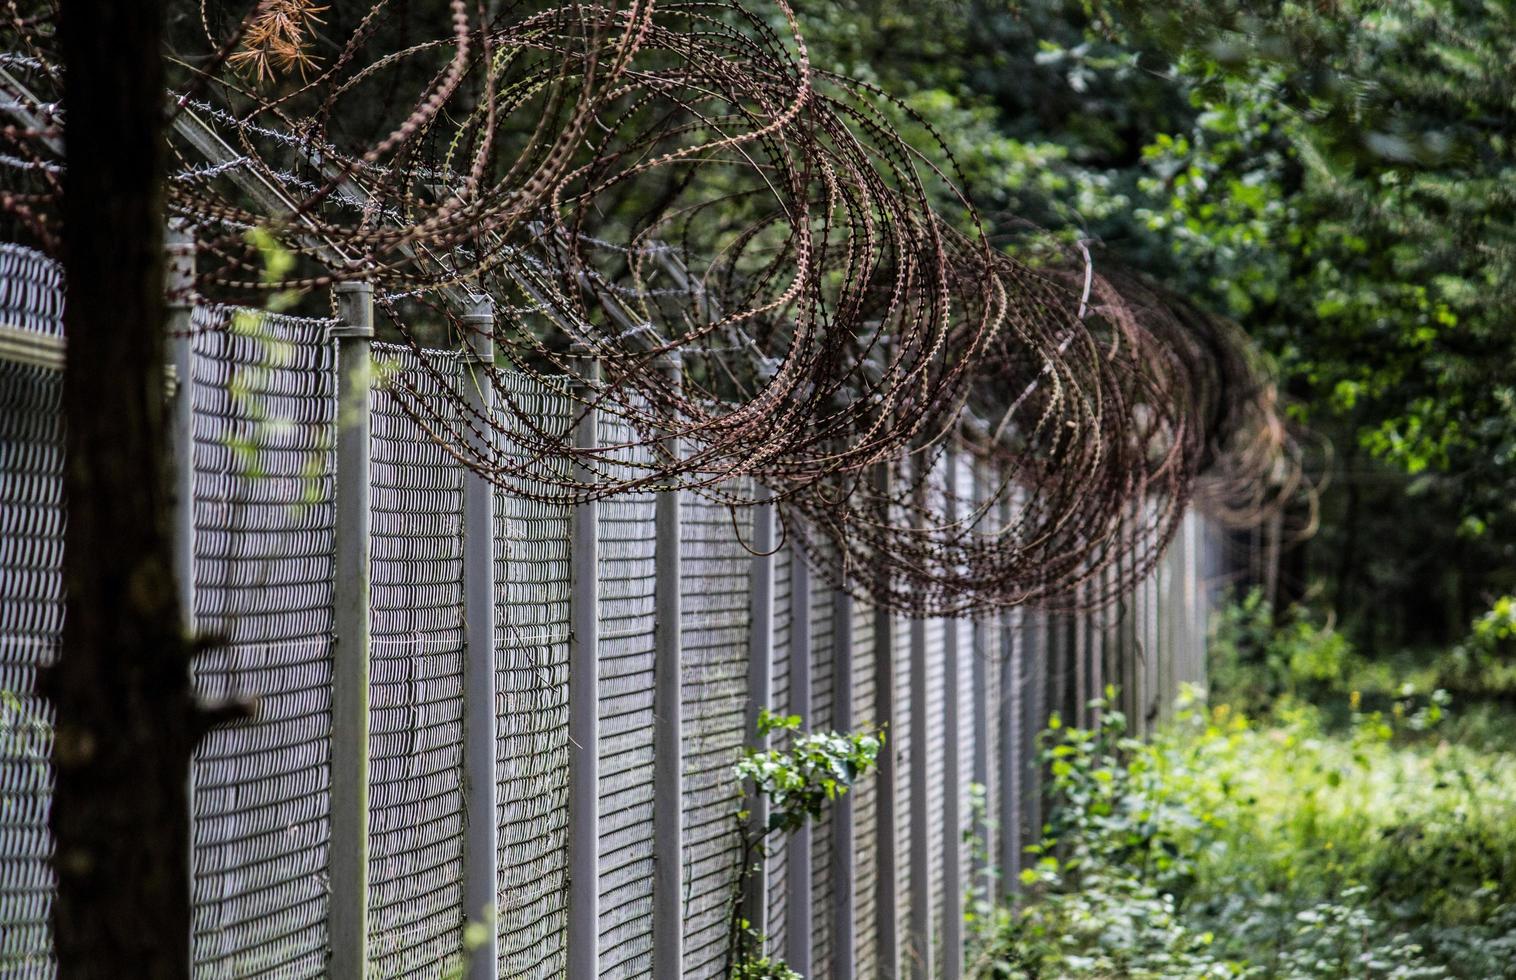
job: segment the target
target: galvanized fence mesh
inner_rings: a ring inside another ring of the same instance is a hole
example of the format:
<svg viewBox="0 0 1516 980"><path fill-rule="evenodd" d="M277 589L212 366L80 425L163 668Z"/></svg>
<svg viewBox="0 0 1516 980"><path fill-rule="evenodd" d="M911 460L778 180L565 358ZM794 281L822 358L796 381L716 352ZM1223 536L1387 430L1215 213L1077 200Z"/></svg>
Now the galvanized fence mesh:
<svg viewBox="0 0 1516 980"><path fill-rule="evenodd" d="M570 601L570 507L560 502L533 499L499 489L495 493L496 716L498 845L497 866L498 975L504 977L562 976L567 942L568 715L568 657ZM506 378L508 397L497 409L509 458L526 472L537 466L566 470L561 461L537 458L523 429L523 419L551 433L567 430L572 410L565 386L548 390L521 376Z"/></svg>
<svg viewBox="0 0 1516 980"><path fill-rule="evenodd" d="M225 638L194 664L195 690L205 698L257 698L256 721L211 732L199 747L192 764L194 961L211 975L322 976L325 970L329 820L330 695L333 634L332 347L320 322L204 308L195 314L188 396L193 399L195 618L198 630Z"/></svg>
<svg viewBox="0 0 1516 980"><path fill-rule="evenodd" d="M720 977L726 959L728 919L740 854L735 818L739 798L731 769L744 742L748 668L750 554L744 543L751 543L751 512L692 493L684 499L682 511L682 670L685 780L684 785L685 924L684 975L690 978Z"/></svg>
<svg viewBox="0 0 1516 980"><path fill-rule="evenodd" d="M52 708L37 692L38 671L56 660L63 619L62 565L64 520L61 376L53 366L0 359L0 585L0 758L0 973L20 978L47 977L54 973L48 927L53 892L52 849L47 822L51 793ZM43 338L56 338L62 333L61 276L55 264L16 246L0 245L0 325Z"/></svg>
<svg viewBox="0 0 1516 980"><path fill-rule="evenodd" d="M810 606L812 695L808 710L800 712L808 726L817 731L834 728L833 708L834 680L833 674L834 596L821 579L813 577ZM833 917L829 912L834 892L832 811L829 807L813 823L811 840L812 856L811 899L813 910L811 937L812 976L820 977L830 976L833 951Z"/></svg>
<svg viewBox="0 0 1516 980"><path fill-rule="evenodd" d="M438 370L452 378L451 357L419 355L406 348L376 344L372 355L389 382L375 388L372 399L370 728L369 747L369 885L371 970L384 977L434 977L461 950L463 799L462 795L463 603L463 466L412 417L440 426L455 424L453 402L444 396Z"/></svg>
<svg viewBox="0 0 1516 980"><path fill-rule="evenodd" d="M773 644L770 711L787 716L795 712L791 684L791 615L793 550L786 545L774 555L773 627ZM766 859L767 883L766 935L768 949L776 955L783 955L788 941L786 912L790 894L790 882L788 869L788 847L783 839L769 838ZM783 740L775 738L775 748L785 748Z"/></svg>
<svg viewBox="0 0 1516 980"><path fill-rule="evenodd" d="M466 363L455 352L371 344L383 381L370 394L367 624L368 708L366 838L331 801L333 747L357 736L332 721L339 646L336 606L339 357L326 322L204 306L180 325L188 370L173 397L188 399L191 444L179 456L192 493L174 517L193 554L193 617L197 630L225 638L194 665L194 687L204 698L254 698L257 718L210 734L192 763L193 961L197 977L328 976L338 935L330 849L354 835L366 844L368 935L355 938L371 977L435 977L470 962L465 923L495 917L485 974L510 978L565 976L570 948L594 950L599 977L721 976L738 873L737 810L744 805L732 768L745 744L766 651L771 710L802 715L807 728L884 726L893 784L868 779L799 840L770 839L760 901L768 949L809 962L808 977L955 977L961 951L942 947L968 888L1012 888L1020 852L1044 819L1034 738L1053 710L1078 713L1106 681L1119 682L1141 729L1159 721L1181 682L1202 677L1204 620L1224 570L1217 533L1191 515L1166 558L1116 615L1071 618L1013 609L969 619L915 622L838 591L788 543L771 556L756 555L754 511L725 503L726 493L682 491L673 509L652 489L576 506L552 488L569 476L566 462L542 447L570 432L583 409L566 380L539 381L501 368L487 438L498 440L509 474L491 492L488 534L468 535L469 473L433 436L470 428L446 393ZM63 617L62 289L56 265L28 250L0 245L0 921L0 975L51 978L50 707L36 692L38 671L58 655ZM570 819L570 657L576 581L590 576L596 592L594 821L586 831ZM482 646L494 684L492 781L470 781L468 678ZM487 535L494 588L485 637L471 636L469 542ZM651 462L626 449L628 424L608 405L596 422L602 469L624 476ZM570 901L570 860L582 847L596 856L593 909ZM660 841L655 796L670 771L677 780L682 832ZM467 816L472 801L495 810L494 852L471 858ZM659 707L660 651L671 636L679 641L677 711ZM759 569L772 570L772 636L760 647L753 616ZM936 472L929 493L970 497L973 473L965 459ZM660 578L659 529L677 511L680 578ZM660 909L683 925L677 954L653 946ZM574 527L590 513L597 527L593 561L573 550ZM494 881L495 909L464 908L468 881ZM660 580L678 586L682 609L674 621L660 621ZM654 733L674 723L682 764L658 753ZM972 807L971 782L985 783L982 811ZM892 842L876 831L892 805Z"/></svg>
<svg viewBox="0 0 1516 980"><path fill-rule="evenodd" d="M600 806L600 963L603 976L618 978L652 977L652 951L654 756L649 734L655 724L655 494L646 492L622 495L603 502L599 514L600 630L599 634ZM618 451L609 466L617 480L635 476L651 462L647 449ZM603 415L600 420L600 445L617 446L633 441L627 421Z"/></svg>

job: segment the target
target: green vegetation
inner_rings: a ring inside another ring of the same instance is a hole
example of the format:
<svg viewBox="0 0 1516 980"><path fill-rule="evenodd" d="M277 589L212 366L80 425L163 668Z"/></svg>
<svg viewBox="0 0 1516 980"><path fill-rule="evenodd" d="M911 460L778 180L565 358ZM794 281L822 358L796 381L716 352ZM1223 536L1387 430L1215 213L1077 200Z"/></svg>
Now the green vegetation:
<svg viewBox="0 0 1516 980"><path fill-rule="evenodd" d="M981 940L974 975L997 978L1106 977L1228 977L1309 978L1516 977L1516 756L1491 747L1497 738L1467 727L1459 743L1447 740L1454 714L1443 691L1395 699L1386 710L1367 710L1359 694L1345 695L1341 722L1330 712L1283 694L1272 716L1257 721L1223 703L1209 709L1193 701L1149 743L1126 738L1122 714L1106 709L1094 730L1068 729L1055 720L1043 738L1055 811L1021 881L1027 900L1017 909L977 906L974 925ZM1320 684L1316 655L1339 643L1286 629L1272 664L1288 671L1305 663L1302 680Z"/></svg>
<svg viewBox="0 0 1516 980"><path fill-rule="evenodd" d="M761 827L754 828L751 810L745 805L736 814L737 829L742 843L740 862L732 893L728 976L735 980L803 980L781 960L764 952L764 939L743 915L742 900L757 860L767 853L770 837L786 835L821 817L826 806L849 791L876 768L883 741L883 734L865 729L854 732L802 732L800 715L775 715L765 707L760 709L756 724L757 734L785 743L762 751L748 747L734 769L745 803L761 798L767 804L767 819Z"/></svg>
<svg viewBox="0 0 1516 980"><path fill-rule="evenodd" d="M1367 658L1332 624L1297 608L1277 615L1255 590L1217 615L1211 649L1210 707L1192 691L1172 722L1146 743L1125 737L1124 716L1106 708L1094 730L1070 729L1055 719L1042 738L1053 813L1020 881L1026 900L1016 909L977 904L978 976L1000 978L1075 977L1220 977L1307 978L1516 977L1516 763L1509 707L1488 699L1467 709L1442 684L1475 694L1510 691L1516 606L1502 598L1474 621L1466 638L1438 658Z"/></svg>
<svg viewBox="0 0 1516 980"><path fill-rule="evenodd" d="M1213 311L1236 319L1274 359L1294 415L1336 447L1321 464L1332 476L1317 537L1287 561L1286 597L1297 601L1318 581L1340 628L1369 655L1445 649L1495 596L1516 591L1516 510L1508 490L1516 476L1516 337L1508 323L1516 281L1516 73L1516 7L1477 0L1350 0L1328 4L1126 0L848 0L799 5L816 62L873 80L917 110L944 135L997 242L1025 237L1025 220L1090 243L1095 261L1140 269Z"/></svg>

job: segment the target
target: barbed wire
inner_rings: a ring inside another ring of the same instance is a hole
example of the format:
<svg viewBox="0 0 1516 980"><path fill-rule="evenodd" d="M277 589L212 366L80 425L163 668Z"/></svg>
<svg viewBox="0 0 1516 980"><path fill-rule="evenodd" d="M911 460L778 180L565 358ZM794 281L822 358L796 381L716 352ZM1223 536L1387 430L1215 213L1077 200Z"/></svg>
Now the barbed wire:
<svg viewBox="0 0 1516 980"><path fill-rule="evenodd" d="M400 406L470 467L516 494L577 502L655 485L685 488L740 509L765 498L779 501L786 533L836 585L910 613L951 614L1012 605L1107 605L1151 572L1187 506L1198 502L1233 526L1256 522L1310 492L1299 450L1261 365L1240 331L1089 253L1041 235L1010 252L991 246L951 155L928 121L877 87L813 67L797 17L784 0L756 9L734 1L482 7L455 0L331 10L295 0L203 0L193 14L202 36L175 39L168 209L194 227L202 293L231 302L357 280L374 282L387 333L414 350L430 389L454 393L450 412L397 382ZM13 17L2 67L27 81L6 89L29 123L0 129L9 182L0 206L46 246L54 240L64 114L49 20ZM479 331L481 303L492 307L495 360L472 383L488 383L502 412L517 413L521 373L627 425L629 444L580 448L570 427L516 421L507 453L500 418L471 406L453 360L427 351ZM250 229L265 228L290 258L272 266Z"/></svg>

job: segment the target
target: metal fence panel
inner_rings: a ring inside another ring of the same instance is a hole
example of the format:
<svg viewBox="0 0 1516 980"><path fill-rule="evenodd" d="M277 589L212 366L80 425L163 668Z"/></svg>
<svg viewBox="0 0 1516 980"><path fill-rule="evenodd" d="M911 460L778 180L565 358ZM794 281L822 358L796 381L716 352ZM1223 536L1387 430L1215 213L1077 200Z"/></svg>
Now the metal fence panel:
<svg viewBox="0 0 1516 980"><path fill-rule="evenodd" d="M897 787L897 845L903 854L897 861L898 887L897 934L900 938L901 975L910 976L910 964L920 956L913 946L910 897L915 887L908 851L912 837L912 808L910 802L917 789L913 781L909 747L918 736L912 710L911 685L911 656L905 650L911 639L911 620L904 616L896 616L894 632L902 652L895 659L895 719L891 736L890 750L894 753Z"/></svg>
<svg viewBox="0 0 1516 980"><path fill-rule="evenodd" d="M833 700L835 687L833 674L835 629L833 591L824 577L813 575L811 597L812 649L812 698L805 724L813 731L830 730L834 725ZM831 977L833 919L831 911L834 898L832 808L826 807L819 818L812 821L812 976Z"/></svg>
<svg viewBox="0 0 1516 980"><path fill-rule="evenodd" d="M600 971L605 978L651 977L652 966L654 715L655 496L650 492L617 495L602 502L598 520L600 609L599 683L600 759ZM600 445L622 445L635 438L626 421L601 413ZM610 466L619 480L645 471L652 455L643 447L633 456L624 449Z"/></svg>
<svg viewBox="0 0 1516 980"><path fill-rule="evenodd" d="M0 973L28 980L54 975L49 922L54 884L50 862L53 846L48 821L54 779L50 763L53 708L35 692L38 669L55 662L63 623L62 562L64 527L61 373L45 367L0 361L0 691L7 692L0 706ZM60 267L36 253L16 246L0 245L0 323L48 336L62 335L62 284Z"/></svg>
<svg viewBox="0 0 1516 980"><path fill-rule="evenodd" d="M537 472L544 478L535 495L501 489L496 492L497 782L499 821L498 898L499 973L503 977L561 976L565 966L566 894L567 870L569 563L570 505L551 499L546 478L566 475L564 460L540 456L530 427L550 433L565 431L570 421L570 402L563 387L548 388L522 375L502 375L497 406L505 456L522 471L521 481L530 489Z"/></svg>
<svg viewBox="0 0 1516 980"><path fill-rule="evenodd" d="M381 977L432 977L460 955L462 944L462 846L463 502L464 470L457 458L427 434L412 413L432 427L454 428L457 410L447 394L457 363L448 352L415 353L406 348L375 344L373 357L390 380L373 391L372 482L372 628L370 700L370 963Z"/></svg>
<svg viewBox="0 0 1516 980"><path fill-rule="evenodd" d="M197 970L236 977L263 972L292 977L325 975L327 947L327 846L329 837L333 544L334 351L321 322L241 311L196 310L188 395L194 410L195 613L200 630L228 639L196 661L194 685L202 697L256 696L258 705L255 721L210 733L199 747L193 763L193 952Z"/></svg>
<svg viewBox="0 0 1516 980"><path fill-rule="evenodd" d="M750 554L743 545L751 539L750 514L746 508L732 508L695 491L685 496L682 515L684 545L682 572L685 602L682 632L684 661L685 855L686 868L685 977L714 979L724 968L728 914L733 893L739 843L735 825L736 793L732 768L746 739L744 729L748 650Z"/></svg>
<svg viewBox="0 0 1516 980"><path fill-rule="evenodd" d="M782 546L774 555L774 603L772 702L768 707L777 714L792 714L795 710L790 691L790 638L792 582L792 550ZM767 949L782 957L787 939L785 910L789 900L788 851L786 838L775 836L768 840ZM772 743L774 748L783 749L787 747L783 740L775 738Z"/></svg>
<svg viewBox="0 0 1516 980"><path fill-rule="evenodd" d="M858 977L873 978L877 971L877 910L878 838L874 831L878 801L878 782L871 777L861 781L853 792L853 810L855 850L854 863L856 877L854 891L855 971ZM856 599L852 604L853 692L853 727L857 730L873 729L878 723L875 694L875 608Z"/></svg>

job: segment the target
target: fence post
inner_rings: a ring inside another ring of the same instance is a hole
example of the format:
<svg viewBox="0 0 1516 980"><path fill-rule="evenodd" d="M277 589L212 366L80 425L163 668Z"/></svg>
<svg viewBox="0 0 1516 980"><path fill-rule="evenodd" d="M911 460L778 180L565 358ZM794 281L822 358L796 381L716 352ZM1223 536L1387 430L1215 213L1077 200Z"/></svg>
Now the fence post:
<svg viewBox="0 0 1516 980"><path fill-rule="evenodd" d="M852 794L844 794L833 803L831 864L833 881L832 936L832 977L836 980L853 980L855 951L855 890L856 884L854 802ZM843 587L833 591L832 617L833 621L833 699L832 716L835 730L846 733L851 731L855 724L853 713L853 631L852 616L853 598Z"/></svg>
<svg viewBox="0 0 1516 980"><path fill-rule="evenodd" d="M183 219L170 219L166 237L166 282L169 342L175 381L170 424L173 479L172 545L174 570L182 620L187 635L194 634L196 627L194 575L195 530L194 515L194 402L191 321L195 267L195 241Z"/></svg>
<svg viewBox="0 0 1516 980"><path fill-rule="evenodd" d="M1021 757L1018 762L1023 778L1022 803L1025 816L1024 842L1035 843L1041 839L1043 822L1042 801L1042 767L1035 750L1039 734L1046 725L1048 710L1047 674L1049 667L1049 617L1046 613L1023 607L1018 641L1021 647L1022 662L1025 666L1021 687L1023 730Z"/></svg>
<svg viewBox="0 0 1516 980"><path fill-rule="evenodd" d="M1000 679L1000 701L998 707L999 742L999 787L1000 841L998 856L1000 876L999 895L1002 900L1009 898L1019 879L1023 820L1021 787L1025 764L1022 754L1023 657L1025 645L1018 632L1027 613L1023 608L1001 610ZM1001 498L999 519L1002 527L1009 527L1013 516L1011 496L1007 493Z"/></svg>
<svg viewBox="0 0 1516 980"><path fill-rule="evenodd" d="M371 283L351 282L334 286L339 322L328 331L337 342L337 444L335 464L334 589L334 623L336 638L333 669L331 773L330 914L331 974L342 979L367 976L368 911L370 559L371 541L371 410L373 314L373 288Z"/></svg>
<svg viewBox="0 0 1516 980"><path fill-rule="evenodd" d="M896 980L899 975L897 850L898 846L898 788L895 738L899 735L894 727L896 674L894 634L895 614L884 604L876 604L874 610L874 645L876 720L887 740L880 751L877 780L876 826L877 848L876 907L879 972L882 980ZM888 464L880 463L874 473L875 487L883 506L888 507L890 485ZM879 594L888 594L888 580ZM880 569L880 576L888 576L887 570Z"/></svg>
<svg viewBox="0 0 1516 980"><path fill-rule="evenodd" d="M1003 782L1003 773L992 773L989 753L991 728L989 691L990 681L990 616L999 616L999 610L974 617L972 628L973 753L971 781L982 787L984 811L974 830L975 837L980 843L973 856L973 879L985 888L987 898L993 898L993 882L990 876L991 855L996 851L989 819L993 796L992 778ZM972 501L977 520L992 526L998 516L986 510L981 513L988 503L987 463L976 461L973 466Z"/></svg>
<svg viewBox="0 0 1516 980"><path fill-rule="evenodd" d="M963 831L961 753L962 728L960 699L962 659L960 621L955 615L944 622L944 728L946 743L943 747L944 780L943 849L943 930L940 959L942 980L960 980L963 967L963 894L962 841ZM960 451L955 445L945 453L945 520L952 527L962 516L958 504Z"/></svg>
<svg viewBox="0 0 1516 980"><path fill-rule="evenodd" d="M930 819L927 781L929 774L926 739L924 733L928 717L926 620L917 614L910 622L910 710L912 729L909 750L910 784L910 884L909 913L910 931L908 955L911 961L910 974L912 980L929 980L932 976L931 863L929 824Z"/></svg>
<svg viewBox="0 0 1516 980"><path fill-rule="evenodd" d="M464 474L463 574L464 584L465 653L463 702L464 810L463 900L465 919L484 924L483 942L469 952L468 980L490 980L498 973L498 929L494 923L498 900L498 829L496 763L496 689L494 573L494 485L471 468ZM485 297L461 318L465 329L461 361L462 380L468 411L465 424L478 430L472 438L485 443L491 439L494 401L490 376L494 359L492 303Z"/></svg>
<svg viewBox="0 0 1516 980"><path fill-rule="evenodd" d="M790 835L787 854L788 903L786 928L787 936L786 962L803 977L811 976L812 932L812 829L807 821ZM795 548L791 559L790 691L791 705L798 705L808 728L812 720L809 716L812 695L811 588L810 570L801 551Z"/></svg>
<svg viewBox="0 0 1516 980"><path fill-rule="evenodd" d="M926 734L930 709L928 701L927 621L918 613L910 621L910 716L912 729L909 750L910 785L910 878L908 955L912 980L929 980L934 976L931 895L931 847L928 781L929 777L929 755ZM914 489L920 514L924 515L929 482L913 471Z"/></svg>
<svg viewBox="0 0 1516 980"><path fill-rule="evenodd" d="M757 492L759 501L753 509L753 555L750 560L750 639L747 711L745 717L745 742L758 751L768 750L770 740L767 735L757 733L758 710L771 706L773 674L774 509L770 490L760 486ZM757 854L755 864L746 882L744 916L759 935L767 933L767 859ZM755 838L767 826L769 811L767 798L759 794L751 801L749 831Z"/></svg>
<svg viewBox="0 0 1516 980"><path fill-rule="evenodd" d="M683 972L683 790L681 648L681 492L672 480L655 497L654 811L653 950L653 975L660 977L681 977ZM670 435L663 444L671 462L678 459L682 451L678 437ZM681 379L681 362L672 356L668 366L676 384Z"/></svg>
<svg viewBox="0 0 1516 980"><path fill-rule="evenodd" d="M195 531L194 504L194 438L191 322L195 265L195 241L182 218L169 220L165 241L165 287L168 315L167 327L170 357L175 380L170 408L170 448L172 469L171 542L174 572L182 629L187 638L197 634L194 575ZM187 772L189 832L186 841L189 875L189 895L194 896L194 827L195 811L194 765ZM185 948L193 964L194 932L192 915Z"/></svg>
<svg viewBox="0 0 1516 980"><path fill-rule="evenodd" d="M599 917L598 734L598 501L590 499L577 502L572 510L570 567L571 593L568 693L570 758L568 847L569 871L567 941L567 976L598 978ZM579 361L581 375L573 385L581 413L573 435L577 450L592 450L597 446L599 361L587 357ZM577 485L588 486L596 480L592 467L581 457L574 462L573 477Z"/></svg>

